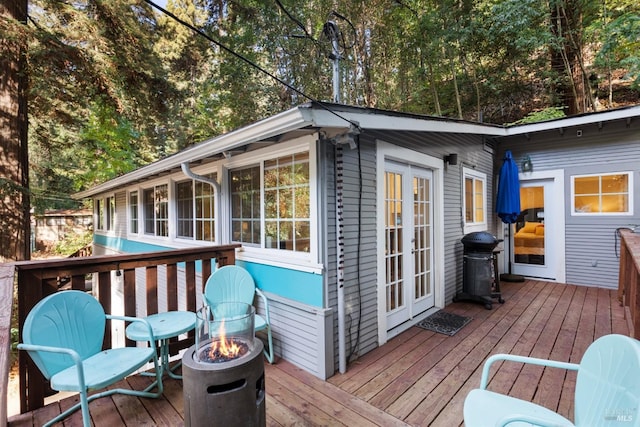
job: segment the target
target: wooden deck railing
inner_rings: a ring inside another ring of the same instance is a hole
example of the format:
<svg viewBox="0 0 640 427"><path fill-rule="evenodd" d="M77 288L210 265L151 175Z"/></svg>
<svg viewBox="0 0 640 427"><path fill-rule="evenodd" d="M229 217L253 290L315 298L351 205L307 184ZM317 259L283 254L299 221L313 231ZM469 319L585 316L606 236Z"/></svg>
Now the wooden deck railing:
<svg viewBox="0 0 640 427"><path fill-rule="evenodd" d="M178 310L178 272L183 270L183 279L186 295L186 310L196 311L196 269L200 268L201 276L206 279L211 273L213 261L219 266L235 264L235 249L241 245L224 245L207 247L136 254L95 256L52 260L24 261L11 264L11 268L15 268L18 282L18 319L21 339L22 328L27 314L36 303L46 296L59 290L61 283L69 283L72 289L85 290L87 275L92 275L95 280L93 291L107 312L111 312L111 303L112 271L122 277L124 315L135 316L138 303L145 303L136 300L136 276L143 277L146 288L146 315L154 314L159 311L159 281L158 267L166 266L166 273L159 279L164 285L166 281L166 310ZM20 406L22 413L36 409L43 406L48 384L27 355L22 352L19 356ZM193 344L193 333L187 339L173 341L169 347L172 354ZM110 347L112 342L111 325L107 324L103 346ZM135 345L134 341L126 340L126 345ZM144 269L144 276L140 275L140 269ZM13 276L10 284L13 289ZM1 312L0 319L4 318ZM160 299L165 299L164 294Z"/></svg>
<svg viewBox="0 0 640 427"><path fill-rule="evenodd" d="M620 231L621 240L620 245L620 262L618 296L625 309L625 316L627 319L632 336L637 339L640 339L640 241L640 233L635 233L630 230L624 229Z"/></svg>

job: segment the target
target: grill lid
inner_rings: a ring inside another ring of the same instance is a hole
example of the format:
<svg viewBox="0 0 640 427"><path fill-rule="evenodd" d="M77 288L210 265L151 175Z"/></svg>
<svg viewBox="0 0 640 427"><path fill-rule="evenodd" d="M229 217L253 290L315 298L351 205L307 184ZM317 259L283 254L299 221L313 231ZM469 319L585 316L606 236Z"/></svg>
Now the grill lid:
<svg viewBox="0 0 640 427"><path fill-rule="evenodd" d="M487 251L492 251L502 240L497 238L490 233L485 231L479 232L474 232L466 234L461 240L463 244L465 249L471 249Z"/></svg>

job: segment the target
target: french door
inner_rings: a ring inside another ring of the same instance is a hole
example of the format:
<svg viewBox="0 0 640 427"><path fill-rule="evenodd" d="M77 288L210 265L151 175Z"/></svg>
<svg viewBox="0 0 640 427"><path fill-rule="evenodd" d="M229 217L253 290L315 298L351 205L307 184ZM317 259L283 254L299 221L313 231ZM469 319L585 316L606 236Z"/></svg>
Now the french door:
<svg viewBox="0 0 640 427"><path fill-rule="evenodd" d="M386 160L385 165L384 192L385 238L385 286L387 329L388 331L434 306L433 241L433 180L432 171L409 165Z"/></svg>

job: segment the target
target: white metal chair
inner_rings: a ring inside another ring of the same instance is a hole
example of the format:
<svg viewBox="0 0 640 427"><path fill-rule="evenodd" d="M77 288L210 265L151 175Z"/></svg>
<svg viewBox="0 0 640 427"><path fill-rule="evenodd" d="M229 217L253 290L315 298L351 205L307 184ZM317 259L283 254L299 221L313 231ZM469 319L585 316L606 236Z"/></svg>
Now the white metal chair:
<svg viewBox="0 0 640 427"><path fill-rule="evenodd" d="M485 363L482 374L480 388L471 391L466 398L464 404L464 421L466 427L511 426L580 426L588 427L601 426L640 426L640 342L627 336L611 334L600 338L590 345L579 364L570 363L505 354L492 355ZM577 371L574 414L575 423L552 411L539 405L487 390L490 368L493 363L500 360L518 362Z"/></svg>
<svg viewBox="0 0 640 427"><path fill-rule="evenodd" d="M268 301L265 295L256 287L253 279L249 272L241 267L232 265L222 267L213 272L206 282L205 289L203 296L205 303L210 306L220 303L227 302L241 302L252 305L256 294L262 300L264 308L264 317L257 314L255 316L255 331L265 331L268 343L264 350L264 354L270 364L274 362L274 357L271 327L270 322Z"/></svg>
<svg viewBox="0 0 640 427"><path fill-rule="evenodd" d="M63 419L78 409L82 410L83 423L85 427L91 426L89 411L89 402L101 397L118 393L122 394L145 397L158 397L162 394L163 388L152 329L145 320L131 317L107 315L98 301L93 296L80 291L70 290L55 293L46 297L33 307L25 321L23 329L23 343L19 344L18 348L27 352L54 390L79 392L81 401L44 425L49 426ZM141 322L145 323L149 332L150 347L130 347L102 350L103 339L107 319ZM107 387L119 381L150 362L155 363L156 380L144 390L112 389L88 396L88 391ZM157 392L150 392L155 387Z"/></svg>

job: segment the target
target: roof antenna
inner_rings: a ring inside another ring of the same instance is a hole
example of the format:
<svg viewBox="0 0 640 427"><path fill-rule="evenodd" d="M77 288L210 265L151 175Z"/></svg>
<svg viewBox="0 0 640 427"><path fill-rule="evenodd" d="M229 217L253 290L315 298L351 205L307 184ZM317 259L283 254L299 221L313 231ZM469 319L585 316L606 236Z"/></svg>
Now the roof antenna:
<svg viewBox="0 0 640 427"><path fill-rule="evenodd" d="M332 52L329 56L333 63L333 103L340 103L340 86L339 65L339 61L341 58L339 51L339 42L338 44L339 30L337 24L332 21L327 21L323 27L323 34L332 42Z"/></svg>

